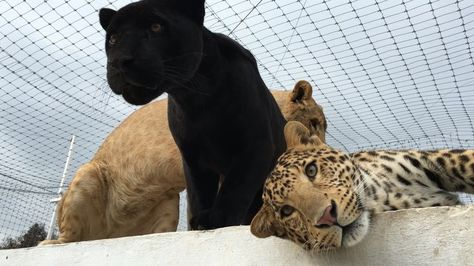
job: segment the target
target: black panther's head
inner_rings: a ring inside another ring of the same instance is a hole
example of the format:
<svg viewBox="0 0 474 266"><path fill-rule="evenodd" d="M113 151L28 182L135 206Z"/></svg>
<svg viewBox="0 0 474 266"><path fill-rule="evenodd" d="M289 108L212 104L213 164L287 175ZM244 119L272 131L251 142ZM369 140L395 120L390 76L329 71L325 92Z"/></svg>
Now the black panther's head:
<svg viewBox="0 0 474 266"><path fill-rule="evenodd" d="M204 0L143 0L126 6L117 11L106 8L101 9L99 14L101 26L106 30L107 78L109 85L114 93L123 95L124 99L131 104L139 105L148 103L172 87L189 81L194 75L200 65L202 54L202 34L204 14Z"/></svg>

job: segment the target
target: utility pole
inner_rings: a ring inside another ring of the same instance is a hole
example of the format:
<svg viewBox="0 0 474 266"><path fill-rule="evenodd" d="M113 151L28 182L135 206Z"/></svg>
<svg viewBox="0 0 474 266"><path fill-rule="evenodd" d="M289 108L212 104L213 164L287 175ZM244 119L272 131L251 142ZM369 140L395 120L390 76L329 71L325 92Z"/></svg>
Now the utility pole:
<svg viewBox="0 0 474 266"><path fill-rule="evenodd" d="M72 135L70 142L69 150L61 179L58 191L58 197L52 199L49 201L55 204L48 231L46 238L46 240L51 240L52 235L55 221L56 221L57 209L57 204L61 199L62 197L63 187L67 172L69 166L73 148L75 140L75 135Z"/></svg>

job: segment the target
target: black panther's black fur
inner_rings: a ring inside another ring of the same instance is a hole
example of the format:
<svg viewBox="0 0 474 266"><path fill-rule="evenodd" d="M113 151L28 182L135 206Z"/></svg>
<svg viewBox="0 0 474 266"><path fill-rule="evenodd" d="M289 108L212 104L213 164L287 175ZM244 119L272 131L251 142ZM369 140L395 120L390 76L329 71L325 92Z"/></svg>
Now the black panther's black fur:
<svg viewBox="0 0 474 266"><path fill-rule="evenodd" d="M145 0L130 4L118 10L102 9L100 13L101 26L107 31L106 48L108 58L107 75L109 85L115 93L122 94L126 101L133 104L145 104L165 92L169 95L169 126L183 157L190 208L192 216L191 227L205 229L249 223L261 204L261 190L266 177L273 167L277 158L285 149L283 133L284 119L276 103L260 77L255 60L251 53L234 41L223 35L212 33L203 26L204 0ZM224 179L219 189L220 175Z"/></svg>

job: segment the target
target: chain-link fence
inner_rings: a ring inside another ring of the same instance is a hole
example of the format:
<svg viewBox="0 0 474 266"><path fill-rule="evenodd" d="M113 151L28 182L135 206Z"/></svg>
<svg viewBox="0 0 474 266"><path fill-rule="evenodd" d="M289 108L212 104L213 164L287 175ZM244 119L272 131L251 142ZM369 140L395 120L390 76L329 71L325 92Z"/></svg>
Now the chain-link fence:
<svg viewBox="0 0 474 266"><path fill-rule="evenodd" d="M474 148L474 68L472 52L474 41L474 2L449 0L376 1L372 0L295 0L211 0L206 3L205 25L213 31L227 34L251 50L257 59L261 74L270 89L291 88L296 80L306 79L315 86L314 96L323 107L328 119L328 144L349 151L377 148L407 148L430 149L445 147ZM118 8L131 1L79 0L3 0L0 4L0 239L20 234L35 223L48 224L54 207L49 201L55 197L65 162L71 135L76 135L76 142L65 188L78 166L90 159L106 135L135 109L118 96L112 95L105 80L104 33L98 22L98 10L104 6Z"/></svg>

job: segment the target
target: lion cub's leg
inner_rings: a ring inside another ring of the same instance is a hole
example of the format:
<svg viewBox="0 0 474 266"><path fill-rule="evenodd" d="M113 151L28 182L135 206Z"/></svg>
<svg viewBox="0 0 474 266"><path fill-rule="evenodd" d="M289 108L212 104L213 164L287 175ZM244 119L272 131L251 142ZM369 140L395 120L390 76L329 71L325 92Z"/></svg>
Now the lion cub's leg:
<svg viewBox="0 0 474 266"><path fill-rule="evenodd" d="M46 240L40 244L56 244L103 238L106 237L107 231L105 217L104 218L106 200L105 196L108 189L98 167L95 163L90 162L81 166L72 181L69 188L62 198L58 205L58 216L57 220L60 233L58 240Z"/></svg>
<svg viewBox="0 0 474 266"><path fill-rule="evenodd" d="M159 203L155 210L155 215L156 221L153 226L153 233L168 232L172 232L176 231L179 219L179 193L174 193L163 199L163 201Z"/></svg>

